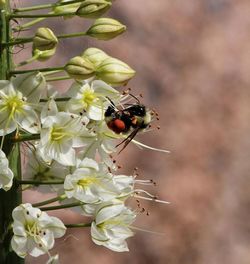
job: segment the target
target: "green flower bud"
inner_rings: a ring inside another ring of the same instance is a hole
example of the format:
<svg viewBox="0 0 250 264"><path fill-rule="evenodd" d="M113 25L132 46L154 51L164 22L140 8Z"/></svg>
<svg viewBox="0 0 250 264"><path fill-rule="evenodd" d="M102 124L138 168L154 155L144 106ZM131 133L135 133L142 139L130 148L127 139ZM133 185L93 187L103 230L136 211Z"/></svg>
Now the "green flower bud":
<svg viewBox="0 0 250 264"><path fill-rule="evenodd" d="M56 46L55 48L48 50L46 50L42 51L37 49L33 50L33 56L36 56L37 57L36 60L41 61L45 61L49 59L54 55L56 51Z"/></svg>
<svg viewBox="0 0 250 264"><path fill-rule="evenodd" d="M49 28L41 27L42 28L38 28L35 35L33 39L33 50L37 49L41 51L50 50L55 48L58 42L58 40L56 36L54 34Z"/></svg>
<svg viewBox="0 0 250 264"><path fill-rule="evenodd" d="M54 13L56 14L67 13L65 12L70 13L75 13L80 6L81 4L81 2L78 3L70 4L59 6L59 5L54 7L53 10ZM73 0L60 0L56 3L58 4L68 2ZM63 18L71 18L75 16L73 15L71 16L66 16Z"/></svg>
<svg viewBox="0 0 250 264"><path fill-rule="evenodd" d="M97 48L88 48L82 53L81 57L85 58L91 62L94 66L95 68L99 66L105 59L109 58L109 55L108 55L104 52L101 50Z"/></svg>
<svg viewBox="0 0 250 264"><path fill-rule="evenodd" d="M111 7L112 3L105 0L85 0L81 5L77 11L76 10L76 15L80 16L81 17L89 18L93 19L98 18L101 16Z"/></svg>
<svg viewBox="0 0 250 264"><path fill-rule="evenodd" d="M126 30L126 26L122 24L118 21L114 19L108 18L98 18L88 30L86 33L88 35L97 39L102 40L108 40L112 39L121 34Z"/></svg>
<svg viewBox="0 0 250 264"><path fill-rule="evenodd" d="M99 66L96 71L96 74L97 78L102 80L108 83L113 86L121 86L127 84L128 81L135 75L135 71L131 68L125 63L117 59L113 58L109 58L105 59Z"/></svg>
<svg viewBox="0 0 250 264"><path fill-rule="evenodd" d="M38 103L41 97L41 95L45 90L46 86L46 82L45 78L41 72L32 72L30 73L22 74L17 77L12 77L11 81L13 82L14 86L15 87L20 91L21 91L23 95L27 98L29 102L36 103Z"/></svg>
<svg viewBox="0 0 250 264"><path fill-rule="evenodd" d="M93 76L94 76L95 72L94 65L88 60L87 59L80 56L77 56L73 58L65 65L65 70L68 74L71 77L78 80L82 80L87 79Z"/></svg>
<svg viewBox="0 0 250 264"><path fill-rule="evenodd" d="M4 7L6 3L6 1L4 0L0 0L0 8L4 8Z"/></svg>

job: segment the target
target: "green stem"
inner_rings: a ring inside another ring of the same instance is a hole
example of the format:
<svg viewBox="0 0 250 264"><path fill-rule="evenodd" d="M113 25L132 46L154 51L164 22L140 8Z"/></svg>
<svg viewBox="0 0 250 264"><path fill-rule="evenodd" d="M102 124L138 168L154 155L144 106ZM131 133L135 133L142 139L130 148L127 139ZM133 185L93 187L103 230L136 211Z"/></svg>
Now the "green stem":
<svg viewBox="0 0 250 264"><path fill-rule="evenodd" d="M73 79L71 77L67 76L57 76L59 77L47 78L46 81L48 82L50 82L63 80Z"/></svg>
<svg viewBox="0 0 250 264"><path fill-rule="evenodd" d="M80 206L85 204L81 202L74 202L76 203L72 203L55 206L43 207L39 208L43 211L47 211L56 210L70 208Z"/></svg>
<svg viewBox="0 0 250 264"><path fill-rule="evenodd" d="M38 71L42 72L57 71L59 70L62 71L64 70L64 65L62 68L62 66L60 67L54 67L48 68L50 67L43 68L39 68L27 70L14 70L9 72L10 75L21 74L32 72Z"/></svg>
<svg viewBox="0 0 250 264"><path fill-rule="evenodd" d="M33 36L32 38L28 37L26 38L18 38L17 40L8 42L9 43L4 43L1 45L7 46L11 46L23 44L32 42L33 40Z"/></svg>
<svg viewBox="0 0 250 264"><path fill-rule="evenodd" d="M65 102L70 100L72 98L68 97L64 97L60 98L55 98L54 100L57 102ZM50 99L40 99L40 102L46 102Z"/></svg>
<svg viewBox="0 0 250 264"><path fill-rule="evenodd" d="M76 32L78 33L64 34L55 36L59 39L67 38L71 38L85 36L88 34L85 32Z"/></svg>
<svg viewBox="0 0 250 264"><path fill-rule="evenodd" d="M32 57L24 61L20 62L20 63L15 65L15 67L20 67L28 64L36 60L39 56L37 53L36 55L35 55Z"/></svg>
<svg viewBox="0 0 250 264"><path fill-rule="evenodd" d="M15 136L11 138L11 140L13 143L20 142L35 140L39 140L40 138L40 134L18 134L20 135L15 135Z"/></svg>
<svg viewBox="0 0 250 264"><path fill-rule="evenodd" d="M41 207L41 206L49 204L57 201L61 201L66 199L68 197L64 194L59 196L58 196L51 199L45 200L45 201L33 204L31 205L34 207Z"/></svg>
<svg viewBox="0 0 250 264"><path fill-rule="evenodd" d="M24 14L10 14L9 17L10 19L23 18L46 18L53 17L70 16L75 15L75 12L63 12L65 13L61 13L55 14L56 13L40 14L26 14L28 15ZM21 26L22 28L24 27L22 26Z"/></svg>
<svg viewBox="0 0 250 264"><path fill-rule="evenodd" d="M8 43L3 43L3 45L8 46L18 45L28 43L33 42L33 37L29 37L25 38L18 38L14 41L6 42ZM87 36L87 33L85 32L76 32L78 33L66 34L59 35L55 36L59 39L70 38L85 36Z"/></svg>
<svg viewBox="0 0 250 264"><path fill-rule="evenodd" d="M19 180L18 183L20 185L28 184L35 185L50 185L57 184L55 185L60 184L64 184L64 181L42 181L26 180Z"/></svg>
<svg viewBox="0 0 250 264"><path fill-rule="evenodd" d="M10 243L13 233L9 228L13 221L12 217L12 213L13 209L19 205L22 201L22 194L19 187L16 183L16 179L21 180L21 160L20 147L18 143L14 145L11 141L12 134L5 136L3 150L8 158L9 160L9 166L13 173L14 177L12 188L6 192L2 189L0 191L0 263L13 264L20 264L24 263L24 260L16 255L14 251L12 251ZM8 13L11 11L10 7L9 0L6 0L5 6L0 9L0 80L8 80L8 73L11 69L12 65L12 56L10 51L8 47L3 46L2 43L10 41L11 35L10 26L8 17Z"/></svg>
<svg viewBox="0 0 250 264"><path fill-rule="evenodd" d="M78 3L82 2L84 0L73 0L75 1L70 1L61 3L47 4L34 6L21 8L14 9L13 12L23 12L39 10L52 8L54 7L67 5L71 4Z"/></svg>
<svg viewBox="0 0 250 264"><path fill-rule="evenodd" d="M91 224L93 223L81 223L79 224L66 224L64 225L68 228L78 228L87 227L91 227Z"/></svg>
<svg viewBox="0 0 250 264"><path fill-rule="evenodd" d="M54 70L56 71L52 71L43 73L43 76L53 75L54 74L59 73L62 71L60 70Z"/></svg>
<svg viewBox="0 0 250 264"><path fill-rule="evenodd" d="M30 27L46 19L47 18L42 17L44 18L38 18L24 24L18 27L13 29L14 32L18 32L22 30Z"/></svg>

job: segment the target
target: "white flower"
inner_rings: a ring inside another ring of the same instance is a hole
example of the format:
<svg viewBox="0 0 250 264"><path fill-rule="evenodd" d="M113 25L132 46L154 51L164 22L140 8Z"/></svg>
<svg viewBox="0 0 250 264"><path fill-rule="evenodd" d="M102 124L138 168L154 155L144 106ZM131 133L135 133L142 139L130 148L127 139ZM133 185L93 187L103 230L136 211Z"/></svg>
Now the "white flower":
<svg viewBox="0 0 250 264"><path fill-rule="evenodd" d="M84 111L89 119L96 120L104 120L104 113L106 108L110 103L107 98L116 102L121 97L118 91L113 88L102 81L97 80L90 83L92 84L87 83L81 84L75 82L67 93L69 95L73 98L68 101L66 108L69 112L78 114L83 111Z"/></svg>
<svg viewBox="0 0 250 264"><path fill-rule="evenodd" d="M33 208L31 204L25 203L27 204L22 204L14 209L12 213L12 216L14 220L13 227L14 236L11 241L11 245L13 250L17 253L17 255L24 258L28 254L34 257L37 257L48 252L52 248L54 244L54 238L58 238L63 236L65 234L66 228L60 219L50 216L46 213L37 208Z"/></svg>
<svg viewBox="0 0 250 264"><path fill-rule="evenodd" d="M114 184L112 178L113 177L111 173L108 173L100 167L98 165L96 161L88 158L85 158L79 165L77 169L73 173L66 176L64 184L65 193L69 199L73 197L78 200L85 203L96 203L100 201L105 201L110 200L115 198L119 193Z"/></svg>
<svg viewBox="0 0 250 264"><path fill-rule="evenodd" d="M9 163L7 158L6 157L5 153L0 149L0 189L5 189L3 190L7 191L12 187L13 179L13 173L9 167Z"/></svg>
<svg viewBox="0 0 250 264"><path fill-rule="evenodd" d="M21 92L15 89L12 82L6 81L0 81L0 136L2 136L10 133L17 129L19 126L23 129L31 133L38 133L39 129L39 121L38 117L33 109Z"/></svg>
<svg viewBox="0 0 250 264"><path fill-rule="evenodd" d="M43 161L39 154L39 150L37 151L29 151L27 158L28 162L25 169L24 180L31 180L40 182L45 181L63 181L67 175L71 172L70 167L64 166L55 161L52 161L51 164L48 164ZM34 185L34 187L38 187L39 186L39 191L45 192L58 191L58 190L63 184L63 182L61 186L61 184L52 185L54 184L49 185Z"/></svg>
<svg viewBox="0 0 250 264"><path fill-rule="evenodd" d="M133 236L134 233L130 230L131 223L135 220L136 214L128 208L122 203L118 201L113 202L104 203L99 206L96 210L95 221L92 222L91 229L91 233L92 239L95 244L104 246L114 251L121 252L128 251L127 244L125 240L129 237Z"/></svg>
<svg viewBox="0 0 250 264"><path fill-rule="evenodd" d="M88 144L90 139L92 140L93 136L89 132L86 127L88 120L86 117L80 117L76 115L64 112L60 112L53 116L49 116L45 118L42 124L40 145L38 145L39 151L44 161L50 163L53 159L60 163L67 166L73 166L75 163L75 152L74 147L80 147Z"/></svg>
<svg viewBox="0 0 250 264"><path fill-rule="evenodd" d="M134 189L135 179L136 178L132 176L120 175L114 175L113 178L114 183L116 187L120 192L120 196L116 198L123 197L129 195L131 195Z"/></svg>
<svg viewBox="0 0 250 264"><path fill-rule="evenodd" d="M86 157L92 158L93 159L95 158L97 153L98 153L101 160L103 162L109 167L112 169L116 169L116 166L111 157L111 156L115 151L116 153L116 145L115 140L121 138L121 135L116 134L109 129L106 124L107 123L103 121L95 124L95 125L91 130L95 132L96 136L94 140L79 153L82 159Z"/></svg>
<svg viewBox="0 0 250 264"><path fill-rule="evenodd" d="M14 88L22 93L24 97L26 97L28 102L37 103L38 103L41 97L41 94L45 92L46 85L46 81L45 78L41 72L33 72L29 73L21 74L16 77L11 78Z"/></svg>

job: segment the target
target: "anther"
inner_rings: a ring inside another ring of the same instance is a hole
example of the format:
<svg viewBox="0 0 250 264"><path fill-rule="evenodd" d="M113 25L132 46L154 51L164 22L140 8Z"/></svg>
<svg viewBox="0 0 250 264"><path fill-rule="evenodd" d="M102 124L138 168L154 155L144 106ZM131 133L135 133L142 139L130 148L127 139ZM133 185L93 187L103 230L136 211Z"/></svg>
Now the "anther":
<svg viewBox="0 0 250 264"><path fill-rule="evenodd" d="M141 209L140 213L144 213L145 212L145 208L141 208Z"/></svg>

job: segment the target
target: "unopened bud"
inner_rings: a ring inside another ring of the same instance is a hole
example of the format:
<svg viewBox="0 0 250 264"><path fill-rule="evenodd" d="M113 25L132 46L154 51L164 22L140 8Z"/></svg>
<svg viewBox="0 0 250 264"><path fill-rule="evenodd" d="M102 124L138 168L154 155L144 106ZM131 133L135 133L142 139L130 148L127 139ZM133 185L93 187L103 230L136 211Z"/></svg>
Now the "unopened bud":
<svg viewBox="0 0 250 264"><path fill-rule="evenodd" d="M30 72L32 73L27 73L19 75L17 76L19 77L14 77L11 79L14 85L18 90L22 92L23 95L27 98L29 102L36 103L38 103L41 97L42 92L45 91L46 86L46 82L45 78L41 72Z"/></svg>
<svg viewBox="0 0 250 264"><path fill-rule="evenodd" d="M96 77L114 86L121 86L127 84L128 81L135 75L135 71L131 68L125 63L117 59L113 58L109 58L105 59L99 66L96 71Z"/></svg>
<svg viewBox="0 0 250 264"><path fill-rule="evenodd" d="M90 61L85 58L78 56L77 56L73 58L65 65L65 70L68 74L71 77L78 80L82 80L87 79L93 76L94 76L95 72L94 66Z"/></svg>
<svg viewBox="0 0 250 264"><path fill-rule="evenodd" d="M101 16L111 7L112 3L108 1L104 0L85 0L81 5L77 11L76 10L76 15L80 16L81 17L89 18L93 19L98 18Z"/></svg>
<svg viewBox="0 0 250 264"><path fill-rule="evenodd" d="M97 39L102 40L108 40L112 39L121 34L126 30L126 26L122 24L118 21L114 19L108 18L98 18L98 20L97 18L91 27L90 27L86 33L88 35Z"/></svg>
<svg viewBox="0 0 250 264"><path fill-rule="evenodd" d="M53 8L53 12L56 14L67 13L72 13L71 17L70 15L68 15L63 18L70 18L74 17L75 13L80 6L81 4L81 2L77 3L61 5L60 7L60 3L63 3L73 1L71 0L60 0L56 3L58 4Z"/></svg>
<svg viewBox="0 0 250 264"><path fill-rule="evenodd" d="M6 3L6 1L4 0L0 0L0 8L4 8L4 7Z"/></svg>
<svg viewBox="0 0 250 264"><path fill-rule="evenodd" d="M83 52L81 56L85 58L91 62L95 67L95 68L99 66L105 59L109 58L109 56L103 51L97 48L88 48Z"/></svg>
<svg viewBox="0 0 250 264"><path fill-rule="evenodd" d="M41 27L40 29L39 27L33 39L33 50L37 49L41 51L50 50L55 48L58 42L58 40L56 36L54 35L53 31L48 28L44 27Z"/></svg>
<svg viewBox="0 0 250 264"><path fill-rule="evenodd" d="M55 48L48 50L42 50L42 51L38 49L33 50L32 53L34 57L35 55L36 59L36 60L41 61L45 61L49 59L54 55L56 51L56 46Z"/></svg>

